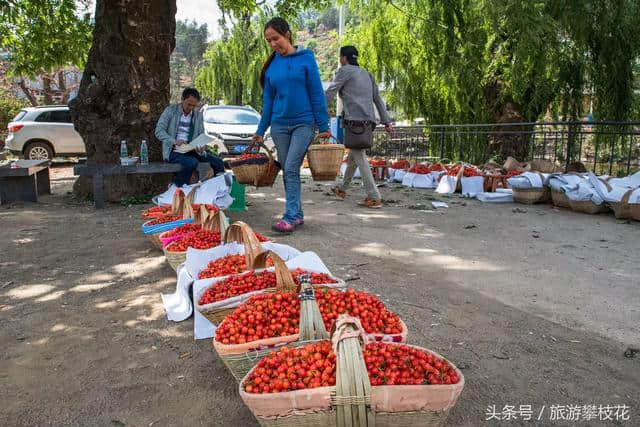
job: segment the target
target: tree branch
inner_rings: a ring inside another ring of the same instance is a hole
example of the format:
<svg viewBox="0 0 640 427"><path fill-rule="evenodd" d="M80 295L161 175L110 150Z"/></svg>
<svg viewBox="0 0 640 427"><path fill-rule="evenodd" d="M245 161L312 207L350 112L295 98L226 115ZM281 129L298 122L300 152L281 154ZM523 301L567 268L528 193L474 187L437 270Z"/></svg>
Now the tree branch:
<svg viewBox="0 0 640 427"><path fill-rule="evenodd" d="M33 106L38 106L38 102L31 92L30 88L27 86L23 78L21 78L18 84L21 89Z"/></svg>

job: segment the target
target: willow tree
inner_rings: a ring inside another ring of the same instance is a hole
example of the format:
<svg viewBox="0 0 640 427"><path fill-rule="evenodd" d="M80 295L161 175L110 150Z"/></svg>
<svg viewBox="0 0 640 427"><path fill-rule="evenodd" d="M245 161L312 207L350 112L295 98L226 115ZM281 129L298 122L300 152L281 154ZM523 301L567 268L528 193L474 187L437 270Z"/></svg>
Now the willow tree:
<svg viewBox="0 0 640 427"><path fill-rule="evenodd" d="M268 20L275 16L281 16L289 20L292 26L297 22L296 17L299 12L308 8L326 8L334 2L326 0L279 0L269 6L264 1L246 0L218 0L218 5L223 13L222 22L225 26L223 36L211 44L205 55L206 64L200 70L196 79L196 87L212 102L222 101L239 105L249 104L259 109L261 104L262 90L259 85L259 78L262 67L270 52L263 36L263 27Z"/></svg>
<svg viewBox="0 0 640 427"><path fill-rule="evenodd" d="M269 53L269 49L262 36L262 28L265 22L265 16L261 14L261 17L226 29L221 39L212 42L204 55L206 65L201 68L196 79L196 86L209 101L216 103L220 100L237 105L244 105L248 104L258 108L261 102L262 90L259 84L260 71L265 60Z"/></svg>
<svg viewBox="0 0 640 427"><path fill-rule="evenodd" d="M398 1L377 0L351 0L350 6L361 17L361 24L350 32L349 39L361 47L364 64L386 83L393 104L402 108L409 117L423 116L429 123L474 123L486 121L508 123L535 121L551 110L557 111L566 119L580 118L584 94L586 85L592 84L596 95L597 117L616 119L628 117L633 76L631 72L634 59L638 57L640 18L638 2L630 0L590 0L579 2L568 0L553 2L522 0L413 0ZM503 138L496 141L502 154L525 158L528 152L527 139Z"/></svg>

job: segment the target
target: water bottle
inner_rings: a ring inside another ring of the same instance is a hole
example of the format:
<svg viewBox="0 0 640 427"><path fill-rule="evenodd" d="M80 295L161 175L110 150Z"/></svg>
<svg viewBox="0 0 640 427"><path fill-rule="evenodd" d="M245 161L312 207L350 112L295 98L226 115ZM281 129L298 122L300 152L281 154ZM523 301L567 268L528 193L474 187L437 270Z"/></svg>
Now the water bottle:
<svg viewBox="0 0 640 427"><path fill-rule="evenodd" d="M123 140L121 141L120 152L120 158L123 159L128 157L128 152L126 142L127 141Z"/></svg>
<svg viewBox="0 0 640 427"><path fill-rule="evenodd" d="M149 162L148 157L148 149L147 145L146 140L143 139L141 143L140 154L140 164L143 165L148 165Z"/></svg>

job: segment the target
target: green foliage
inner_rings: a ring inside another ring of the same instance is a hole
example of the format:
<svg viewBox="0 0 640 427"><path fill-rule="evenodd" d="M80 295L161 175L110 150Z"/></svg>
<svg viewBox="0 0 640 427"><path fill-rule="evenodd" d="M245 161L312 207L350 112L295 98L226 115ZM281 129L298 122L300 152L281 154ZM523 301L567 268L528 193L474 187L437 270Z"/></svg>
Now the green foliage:
<svg viewBox="0 0 640 427"><path fill-rule="evenodd" d="M0 3L0 45L9 50L10 60L9 73L19 76L33 77L41 73L47 73L68 65L74 65L81 68L86 60L92 39L92 25L88 12L82 17L77 16L77 6L74 0L21 0Z"/></svg>
<svg viewBox="0 0 640 427"><path fill-rule="evenodd" d="M568 119L582 117L585 90L592 86L594 90L596 119L628 119L633 103L633 65L640 53L640 3L630 0L588 0L577 2L570 0L551 2L523 0L408 0L395 2L387 0L350 0L350 9L358 14L360 25L350 28L348 40L360 47L362 63L385 82L391 104L403 108L409 117L424 116L428 122L441 123L496 121L528 121L538 119L550 110Z"/></svg>
<svg viewBox="0 0 640 427"><path fill-rule="evenodd" d="M203 55L206 50L207 46L208 29L206 24L199 25L194 21L176 21L176 45L174 53L184 58L194 74L196 66L202 61Z"/></svg>
<svg viewBox="0 0 640 427"><path fill-rule="evenodd" d="M17 98L6 89L0 88L0 137L5 138L8 123L15 117L20 109L27 105L24 101Z"/></svg>
<svg viewBox="0 0 640 427"><path fill-rule="evenodd" d="M242 22L230 28L226 28L222 39L212 42L205 54L206 65L200 69L196 78L196 86L203 95L209 102L216 103L220 100L230 104L243 105L247 104L257 108L261 107L262 90L259 84L259 77L262 66L270 52L268 47L262 36L262 29L268 17L262 13L258 18Z"/></svg>
<svg viewBox="0 0 640 427"><path fill-rule="evenodd" d="M144 194L140 195L126 197L122 197L120 200L120 205L127 207L133 205L137 205L150 203L153 197L153 194Z"/></svg>

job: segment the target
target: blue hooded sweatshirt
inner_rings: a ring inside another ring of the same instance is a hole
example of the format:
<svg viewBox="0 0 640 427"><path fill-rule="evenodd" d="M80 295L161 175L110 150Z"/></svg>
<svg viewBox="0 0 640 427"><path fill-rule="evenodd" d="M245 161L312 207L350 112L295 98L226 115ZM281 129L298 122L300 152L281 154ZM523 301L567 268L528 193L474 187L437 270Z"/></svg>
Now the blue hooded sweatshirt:
<svg viewBox="0 0 640 427"><path fill-rule="evenodd" d="M321 132L329 129L329 120L324 93L316 61L312 52L306 49L298 48L296 52L285 56L276 53L266 72L263 99L263 107L261 119L256 134L263 136L267 128L272 125L278 125L293 126L301 124L315 124Z"/></svg>

